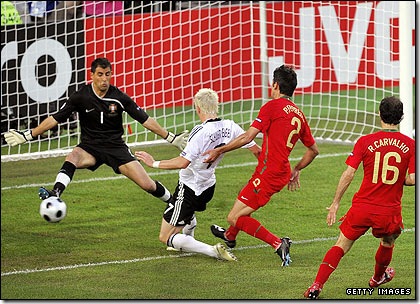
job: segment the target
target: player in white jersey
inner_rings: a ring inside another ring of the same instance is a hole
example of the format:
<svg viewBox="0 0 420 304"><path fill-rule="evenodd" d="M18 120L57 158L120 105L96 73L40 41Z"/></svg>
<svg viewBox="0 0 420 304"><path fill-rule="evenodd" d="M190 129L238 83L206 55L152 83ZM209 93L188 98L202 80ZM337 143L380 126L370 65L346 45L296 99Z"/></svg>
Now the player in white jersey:
<svg viewBox="0 0 420 304"><path fill-rule="evenodd" d="M150 167L164 169L179 169L179 181L173 196L173 201L169 202L163 214L159 238L161 242L176 250L203 254L222 260L233 261L237 258L220 243L213 246L199 241L194 238L194 232L197 222L195 212L204 211L208 202L213 198L216 182L215 169L223 157L223 153L213 163L204 163L204 159L208 156L202 156L203 152L226 144L244 132L242 128L232 120L218 118L218 96L216 92L210 89L200 89L194 97L194 105L197 113L202 123L194 127L189 136L187 145L178 157L167 160L155 161L151 155L143 151L135 152L136 157ZM261 148L253 141L243 147L248 149L258 158Z"/></svg>

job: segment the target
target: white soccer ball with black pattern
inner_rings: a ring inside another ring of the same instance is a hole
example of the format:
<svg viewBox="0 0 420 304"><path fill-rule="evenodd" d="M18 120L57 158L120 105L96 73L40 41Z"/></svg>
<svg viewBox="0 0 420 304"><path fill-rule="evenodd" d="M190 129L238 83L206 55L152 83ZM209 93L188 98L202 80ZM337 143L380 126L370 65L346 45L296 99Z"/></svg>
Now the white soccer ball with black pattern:
<svg viewBox="0 0 420 304"><path fill-rule="evenodd" d="M57 197L53 196L50 197L42 201L40 207L40 213L41 217L45 219L48 223L49 222L53 223L58 222L65 218L67 209L67 207L64 201Z"/></svg>

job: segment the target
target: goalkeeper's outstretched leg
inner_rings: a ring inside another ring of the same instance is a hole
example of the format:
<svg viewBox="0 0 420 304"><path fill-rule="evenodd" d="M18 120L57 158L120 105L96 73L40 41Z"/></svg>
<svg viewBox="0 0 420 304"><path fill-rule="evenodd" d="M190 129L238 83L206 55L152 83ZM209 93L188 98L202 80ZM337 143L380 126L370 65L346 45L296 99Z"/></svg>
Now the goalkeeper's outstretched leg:
<svg viewBox="0 0 420 304"><path fill-rule="evenodd" d="M185 148L189 135L188 130L178 133L172 133L164 128L144 110L138 106L132 98L115 86L111 85L112 69L110 61L106 58L96 58L91 64L90 69L91 83L82 86L68 98L57 112L49 116L34 128L22 131L11 129L4 134L5 141L11 146L20 145L32 140L37 140L37 137L65 122L77 113L79 120L81 139L80 143L68 154L51 190L41 187L37 195L42 199L52 196L61 196L71 181L76 169L87 169L94 171L104 163L113 169L116 174L124 174L137 184L145 191L165 201L170 200L170 193L164 186L150 178L136 159L123 139L124 127L122 123L126 113L145 128L181 150Z"/></svg>

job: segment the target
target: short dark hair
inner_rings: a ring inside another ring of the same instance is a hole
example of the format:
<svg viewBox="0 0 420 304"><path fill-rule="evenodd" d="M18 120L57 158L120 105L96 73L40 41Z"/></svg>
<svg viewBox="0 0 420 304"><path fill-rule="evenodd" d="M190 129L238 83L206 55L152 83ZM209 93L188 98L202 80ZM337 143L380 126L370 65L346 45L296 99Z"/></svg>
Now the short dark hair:
<svg viewBox="0 0 420 304"><path fill-rule="evenodd" d="M110 68L111 68L111 64L109 60L106 58L98 58L94 60L91 65L91 72L94 73L95 73L97 67L99 66L103 68L104 69L109 67Z"/></svg>
<svg viewBox="0 0 420 304"><path fill-rule="evenodd" d="M398 125L401 121L403 118L404 113L403 112L403 103L398 97L392 96L389 97L385 97L383 100L382 98L379 108L381 120L385 123L394 125Z"/></svg>
<svg viewBox="0 0 420 304"><path fill-rule="evenodd" d="M290 66L282 65L274 70L273 75L273 84L277 82L279 86L280 92L282 94L284 94L291 97L293 94L297 86L297 77L296 73L292 67Z"/></svg>

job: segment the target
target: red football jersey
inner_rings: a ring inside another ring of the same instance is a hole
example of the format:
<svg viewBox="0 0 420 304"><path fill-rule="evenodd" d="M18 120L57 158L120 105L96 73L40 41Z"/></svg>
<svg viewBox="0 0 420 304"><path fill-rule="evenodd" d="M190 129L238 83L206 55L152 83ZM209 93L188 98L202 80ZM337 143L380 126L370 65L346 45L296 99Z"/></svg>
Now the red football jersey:
<svg viewBox="0 0 420 304"><path fill-rule="evenodd" d="M271 100L262 106L257 117L254 121L251 126L260 130L263 134L262 151L259 157L256 172L261 172L268 177L273 177L280 176L283 178L286 174L288 180L290 177L290 166L288 158L297 141L300 139L304 145L308 147L314 144L315 142L304 114L293 102L285 98L280 98Z"/></svg>
<svg viewBox="0 0 420 304"><path fill-rule="evenodd" d="M364 176L360 189L355 194L352 201L353 205L365 208L368 212L376 214L391 215L401 212L401 199L403 192L403 185L407 173L415 173L415 141L411 138L399 132L384 131L380 131L375 133L363 136L356 142L352 152L346 160L346 164L356 169L362 161L363 162Z"/></svg>

